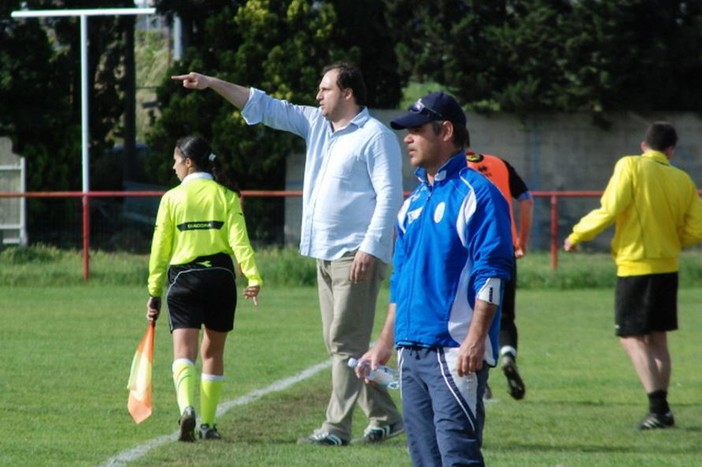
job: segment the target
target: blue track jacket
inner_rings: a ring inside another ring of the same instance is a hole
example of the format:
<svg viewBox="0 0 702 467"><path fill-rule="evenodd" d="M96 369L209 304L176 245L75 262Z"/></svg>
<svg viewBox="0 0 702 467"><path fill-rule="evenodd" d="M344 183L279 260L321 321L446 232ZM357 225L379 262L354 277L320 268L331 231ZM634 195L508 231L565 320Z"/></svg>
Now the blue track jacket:
<svg viewBox="0 0 702 467"><path fill-rule="evenodd" d="M398 215L396 242L393 261L393 274L391 278L390 301L396 304L395 346L459 347L467 334L471 322L476 295L490 277L502 279L503 283L511 277L514 251L512 246L509 207L502 194L486 177L466 167L465 155L462 151L450 159L436 174L433 187L427 182L426 171L420 168L415 172L421 183L405 201ZM494 367L497 360L501 307L497 309L486 344L485 362ZM501 303L501 296L492 302Z"/></svg>

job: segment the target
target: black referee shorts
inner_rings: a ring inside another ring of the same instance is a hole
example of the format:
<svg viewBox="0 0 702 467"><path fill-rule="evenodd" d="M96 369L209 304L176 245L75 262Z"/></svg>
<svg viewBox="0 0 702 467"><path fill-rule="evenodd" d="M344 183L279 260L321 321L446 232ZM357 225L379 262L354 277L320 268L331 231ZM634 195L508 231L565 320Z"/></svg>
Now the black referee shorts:
<svg viewBox="0 0 702 467"><path fill-rule="evenodd" d="M168 273L169 287L166 296L169 312L171 333L174 329L187 328L195 328L200 329L203 324L209 329L221 332L230 332L233 328L234 318L237 301L237 295L233 262L230 256L225 254L199 257L191 263L179 265L170 265Z"/></svg>
<svg viewBox="0 0 702 467"><path fill-rule="evenodd" d="M678 329L677 309L678 272L673 273L655 274L637 276L617 277L617 282L615 296L615 332L618 337L640 336L654 332L663 332L672 331Z"/></svg>

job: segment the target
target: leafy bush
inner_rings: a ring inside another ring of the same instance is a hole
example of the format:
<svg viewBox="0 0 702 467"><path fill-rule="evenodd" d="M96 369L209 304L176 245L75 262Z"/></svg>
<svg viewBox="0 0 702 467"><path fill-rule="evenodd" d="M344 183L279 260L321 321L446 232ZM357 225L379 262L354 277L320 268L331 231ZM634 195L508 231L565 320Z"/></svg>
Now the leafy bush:
<svg viewBox="0 0 702 467"><path fill-rule="evenodd" d="M0 252L0 285L10 286L27 285L39 286L77 284L83 282L83 265L82 250L64 250L44 245L35 245L26 248L8 247ZM294 249L273 248L258 250L256 256L257 263L263 275L266 286L312 286L316 284L316 275L315 262L309 258L303 257ZM90 252L89 273L89 282L117 285L146 285L148 274L148 255L123 252L107 252L98 250Z"/></svg>
<svg viewBox="0 0 702 467"><path fill-rule="evenodd" d="M59 260L65 253L59 249L52 246L44 245L39 245L29 248L8 248L0 252L0 263L4 265L22 265L32 263L38 263L47 264Z"/></svg>

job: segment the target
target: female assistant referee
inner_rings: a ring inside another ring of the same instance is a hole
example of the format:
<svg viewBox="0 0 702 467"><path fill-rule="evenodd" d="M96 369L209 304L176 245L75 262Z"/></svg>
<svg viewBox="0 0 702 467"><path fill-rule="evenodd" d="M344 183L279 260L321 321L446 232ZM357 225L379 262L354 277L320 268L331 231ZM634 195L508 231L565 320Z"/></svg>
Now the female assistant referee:
<svg viewBox="0 0 702 467"><path fill-rule="evenodd" d="M169 313L169 323L173 339L173 376L180 413L180 441L191 442L195 440L196 414L194 407L196 384L195 362L197 358L200 328L204 325L204 333L201 344L202 368L200 383L200 417L199 438L204 439L221 439L214 422L223 382L223 354L228 333L232 330L237 300L234 264L230 255L234 255L244 276L248 279L248 285L244 290L244 297L253 299L255 305L263 281L256 265L237 191L225 186L216 156L212 152L209 143L200 137L188 136L177 141L173 156L174 162L173 168L181 184L165 193L160 201L152 242L149 265L147 319L155 320L159 317L166 272L168 285L166 295Z"/></svg>

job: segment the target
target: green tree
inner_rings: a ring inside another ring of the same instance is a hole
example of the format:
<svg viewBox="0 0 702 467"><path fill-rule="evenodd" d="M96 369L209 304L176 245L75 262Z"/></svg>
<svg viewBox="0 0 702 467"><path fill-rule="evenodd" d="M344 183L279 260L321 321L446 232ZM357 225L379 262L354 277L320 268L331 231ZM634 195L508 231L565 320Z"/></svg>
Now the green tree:
<svg viewBox="0 0 702 467"><path fill-rule="evenodd" d="M395 106L401 95L402 81L388 82L388 78L397 76L393 47L389 39L383 44L374 43L372 36L388 38L383 10L377 1L362 0L367 10L354 9L351 1L330 2L301 0L269 1L249 0L224 7L190 23L200 36L192 35L192 41L182 60L174 65L169 75L198 71L240 84L256 86L277 97L299 104L316 105L315 97L322 68L329 63L341 60L351 60L367 71L366 79L369 90L369 105ZM167 78L158 92L161 113L148 140L160 157L153 158L154 165L149 172L156 174L160 183L173 183L171 154L176 139L187 134L199 134L210 140L218 154L230 169L230 178L237 180L241 189L284 189L285 183L286 155L304 151L301 139L288 133L269 129L262 125L248 126L235 108L212 91L196 92L185 90ZM267 242L282 242L283 199L276 202L269 200L246 200L248 215L255 220L249 227L254 238Z"/></svg>
<svg viewBox="0 0 702 467"><path fill-rule="evenodd" d="M698 110L702 101L702 91L695 79L702 71L702 61L698 51L702 42L702 5L698 2L666 0L517 0L503 2L443 0L418 4L409 0L388 0L391 28L396 34L398 56L403 70L419 80L435 80L455 94L471 109L524 113L536 111L673 110Z"/></svg>
<svg viewBox="0 0 702 467"><path fill-rule="evenodd" d="M91 163L98 170L101 164L110 162L105 160L105 150L113 145L116 139L125 137L125 122L130 122L134 112L133 101L134 97L133 84L133 50L127 50L127 45L133 46L132 36L134 25L134 18L129 16L92 16L87 18L88 46L87 72L89 100L89 127ZM68 63L68 73L65 78L70 82L71 110L72 122L79 125L81 114L81 69L80 26L78 17L48 19L45 24L51 28L56 44L56 55ZM53 8L107 8L134 7L134 0L63 0L50 2ZM102 179L94 179L90 189L121 189L121 184L107 187ZM125 110L133 114L125 120ZM133 128L128 128L127 132L133 132Z"/></svg>
<svg viewBox="0 0 702 467"><path fill-rule="evenodd" d="M0 6L0 131L13 140L15 151L27 159L27 186L29 191L81 190L81 72L80 27L78 18L12 19L10 13L23 7L32 10L66 8L134 7L132 0L94 0L72 1L40 0L10 0ZM90 141L91 169L100 161L104 148L111 146L113 138L120 135L125 105L125 88L127 83L124 46L125 32L133 26L122 17L88 18L89 50ZM73 201L45 201L29 203L29 220L30 238L42 239L51 232L59 232L80 214ZM91 188L100 187L94 179Z"/></svg>
<svg viewBox="0 0 702 467"><path fill-rule="evenodd" d="M580 67L571 67L582 83L590 84L591 93L600 96L602 109L645 111L657 110L698 111L702 108L702 88L698 85L702 70L702 4L697 2L670 0L639 0L603 1L587 0L575 4L576 18L592 36L590 41L581 40L573 49L573 53L580 63ZM593 63L592 69L585 69L588 63Z"/></svg>
<svg viewBox="0 0 702 467"><path fill-rule="evenodd" d="M21 6L18 2L3 2L0 6L0 135L12 138L14 152L23 156L27 162L26 184L29 191L64 190L72 188L71 180L79 180L80 166L80 128L71 123L70 100L70 86L65 77L67 73L67 64L56 57L53 46L47 31L38 20L14 20L9 14ZM28 202L28 225L30 238L35 238L33 232L47 232L73 218L75 205L71 201L56 200L49 202Z"/></svg>
<svg viewBox="0 0 702 467"><path fill-rule="evenodd" d="M338 53L346 54L357 63L363 72L368 89L369 106L373 108L395 108L401 100L403 89L408 82L409 76L400 72L397 56L394 50L394 36L388 25L386 14L386 7L383 1L373 0L337 0L332 3L336 12L337 20L331 34L330 44L340 52L334 52L333 59ZM342 54L340 58L349 58Z"/></svg>
<svg viewBox="0 0 702 467"><path fill-rule="evenodd" d="M81 58L79 18L75 17L16 19L10 18L10 12L24 4L28 9L122 7L133 6L132 0L89 0L65 2L42 0L16 1L2 3L3 29L0 34L3 43L2 53L7 59L1 64L4 83L0 91L7 94L0 105L7 107L0 118L13 138L18 151L27 154L30 174L28 185L30 190L76 190L81 188L80 168L81 154L80 144L81 106ZM124 90L126 86L124 41L125 33L132 25L122 17L88 17L88 85L90 117L90 152L93 160L98 159L105 148L111 146L113 138L120 135L125 105Z"/></svg>
<svg viewBox="0 0 702 467"><path fill-rule="evenodd" d="M79 138L79 129L70 125L69 88L64 77L67 70L66 64L56 58L47 32L37 20L14 20L9 14L20 7L20 2L4 2L0 7L0 78L0 134L12 138L15 152L27 157L29 169L27 184L30 190L54 189L69 189L68 173L79 165L54 164L65 156L65 138L67 134Z"/></svg>

